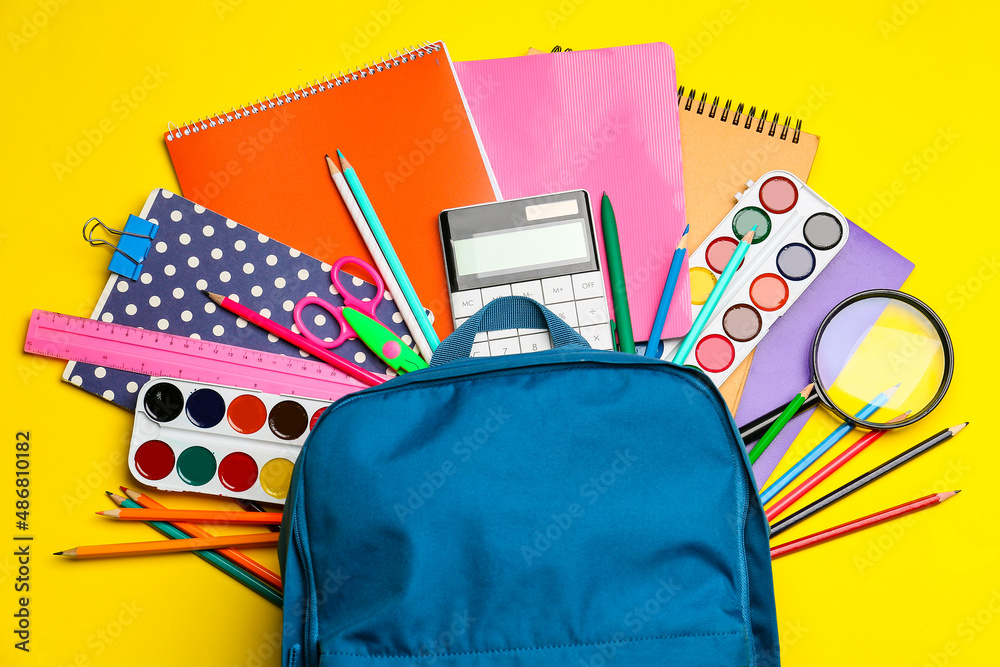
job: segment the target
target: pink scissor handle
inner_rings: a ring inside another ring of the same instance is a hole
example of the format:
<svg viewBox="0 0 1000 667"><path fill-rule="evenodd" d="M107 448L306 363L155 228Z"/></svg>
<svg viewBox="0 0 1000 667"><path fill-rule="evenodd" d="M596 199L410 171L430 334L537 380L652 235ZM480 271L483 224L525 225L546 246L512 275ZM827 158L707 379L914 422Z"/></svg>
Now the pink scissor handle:
<svg viewBox="0 0 1000 667"><path fill-rule="evenodd" d="M319 346L328 349L336 348L351 338L356 337L354 330L348 325L341 312L342 307L335 306L327 301L316 296L306 296L298 301L294 307L293 316L294 321L302 335L309 340ZM323 309L339 324L340 332L336 338L331 341L326 341L312 333L304 322L302 314L307 305L315 305Z"/></svg>
<svg viewBox="0 0 1000 667"><path fill-rule="evenodd" d="M293 316L294 321L303 336L312 342L326 349L336 348L351 338L357 338L357 334L343 316L341 311L344 306L351 307L367 315L373 319L378 320L374 310L383 298L385 290L384 282L379 273L365 261L353 256L345 256L336 261L333 265L330 272L332 284L345 302L343 306L336 306L317 296L308 296L299 300L294 307ZM357 298L345 290L340 278L340 272L346 264L353 264L364 270L376 285L376 296L368 301ZM303 311L307 305L316 305L323 309L339 324L340 332L336 338L331 341L326 341L312 333L304 322Z"/></svg>
<svg viewBox="0 0 1000 667"><path fill-rule="evenodd" d="M344 301L344 306L353 308L374 319L378 319L375 312L378 304L382 301L385 290L385 284L378 271L362 259L352 256L345 256L336 261L331 268L331 281L340 294ZM376 288L376 295L371 299L366 301L356 297L345 290L340 278L340 273L343 267L348 264L352 264L364 270L372 280Z"/></svg>

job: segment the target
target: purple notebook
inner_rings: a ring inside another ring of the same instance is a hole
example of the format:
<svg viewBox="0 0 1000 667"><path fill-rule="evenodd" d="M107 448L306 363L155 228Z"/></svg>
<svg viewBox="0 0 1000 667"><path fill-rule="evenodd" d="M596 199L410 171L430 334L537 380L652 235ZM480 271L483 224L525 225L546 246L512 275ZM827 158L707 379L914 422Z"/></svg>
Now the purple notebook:
<svg viewBox="0 0 1000 667"><path fill-rule="evenodd" d="M205 289L231 297L294 331L292 305L308 294L318 294L335 306L343 305L342 297L334 291L330 275L331 266L166 190L158 188L151 193L139 217L158 223L159 229L137 281L112 274L91 318L223 343L277 354L306 357L298 348L215 306L199 291ZM138 390L150 377L135 373L80 363L69 362L62 379L129 410L135 410ZM357 339L350 339L331 351L374 373L392 374L385 364ZM375 311L381 321L408 344L412 341L399 313L387 292ZM339 330L317 305L305 312L314 333L332 340ZM374 297L376 286L342 273L342 284L359 298Z"/></svg>
<svg viewBox="0 0 1000 667"><path fill-rule="evenodd" d="M814 282L773 326L757 347L736 415L737 424L745 424L788 400L812 381L809 359L814 336L824 317L841 301L852 294L875 288L899 289L913 269L914 264L858 226L851 222L848 242ZM763 486L812 413L810 409L791 421L758 459L753 468L758 485Z"/></svg>

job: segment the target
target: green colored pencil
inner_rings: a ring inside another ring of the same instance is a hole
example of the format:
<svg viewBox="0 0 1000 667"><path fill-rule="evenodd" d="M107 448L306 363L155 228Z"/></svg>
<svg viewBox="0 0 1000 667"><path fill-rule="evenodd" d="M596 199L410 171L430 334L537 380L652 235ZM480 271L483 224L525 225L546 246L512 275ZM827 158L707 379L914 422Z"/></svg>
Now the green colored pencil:
<svg viewBox="0 0 1000 667"><path fill-rule="evenodd" d="M678 348L672 360L674 364L683 365L712 315L725 291L750 248L757 226L755 226L746 234L738 245L713 289L687 334Z"/></svg>
<svg viewBox="0 0 1000 667"><path fill-rule="evenodd" d="M194 551L193 553L246 586L277 606L282 607L282 595L260 579L234 564L214 551ZM170 539L185 539L189 536L169 523L158 521L144 522ZM110 492L105 492L117 505L127 508L143 509L141 505L130 499Z"/></svg>
<svg viewBox="0 0 1000 667"><path fill-rule="evenodd" d="M750 463L754 463L792 418L796 415L798 410L812 392L814 385L811 383L792 399L776 420L765 433L753 448L749 454Z"/></svg>
<svg viewBox="0 0 1000 667"><path fill-rule="evenodd" d="M606 192L602 196L601 210L602 228L607 269L611 288L618 345L620 352L635 353L635 347L628 301L618 230L615 215L609 198Z"/></svg>

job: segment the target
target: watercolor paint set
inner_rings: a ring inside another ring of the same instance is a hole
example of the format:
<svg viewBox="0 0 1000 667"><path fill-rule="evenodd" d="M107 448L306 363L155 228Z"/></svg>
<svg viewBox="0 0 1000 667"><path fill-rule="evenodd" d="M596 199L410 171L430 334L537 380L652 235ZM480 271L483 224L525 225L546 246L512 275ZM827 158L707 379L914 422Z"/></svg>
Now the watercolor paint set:
<svg viewBox="0 0 1000 667"><path fill-rule="evenodd" d="M293 465L306 438L330 402L169 378L153 378L140 388L128 459L129 469L137 480L161 490L196 492L273 503L283 503L288 491Z"/></svg>
<svg viewBox="0 0 1000 667"><path fill-rule="evenodd" d="M755 182L748 180L746 192L736 196L739 202L689 258L689 272L693 318L697 316L741 239L756 225L751 247L713 315L702 332L687 363L699 367L719 386L761 340L773 324L809 286L847 242L849 229L845 217L798 178L789 172L777 170L766 173ZM670 360L681 339L665 341L662 358Z"/></svg>

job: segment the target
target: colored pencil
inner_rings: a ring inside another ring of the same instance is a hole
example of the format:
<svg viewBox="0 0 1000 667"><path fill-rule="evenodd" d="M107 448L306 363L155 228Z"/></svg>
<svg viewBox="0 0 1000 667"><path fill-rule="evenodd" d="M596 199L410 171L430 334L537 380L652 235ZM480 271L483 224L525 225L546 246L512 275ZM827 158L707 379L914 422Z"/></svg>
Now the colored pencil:
<svg viewBox="0 0 1000 667"><path fill-rule="evenodd" d="M797 414L799 408L813 391L814 385L811 383L806 387L790 401L779 417L752 449L749 454L750 463L754 463L791 419Z"/></svg>
<svg viewBox="0 0 1000 667"><path fill-rule="evenodd" d="M684 231L673 255L665 285L655 316L645 352L645 357L659 358L659 349L662 338L662 331L674 294L680 271L686 254L689 224Z"/></svg>
<svg viewBox="0 0 1000 667"><path fill-rule="evenodd" d="M780 416L784 410L785 405L779 405L770 411L739 427L741 437L746 445L748 445L759 440L770 427ZM797 415L817 405L820 401L818 392L812 392L798 409Z"/></svg>
<svg viewBox="0 0 1000 667"><path fill-rule="evenodd" d="M225 558L233 564L242 568L269 584L279 591L283 589L282 581L279 575L241 552L234 549L222 549L215 552L195 552L199 553L217 553ZM133 504L128 506L133 508L168 509L147 495L123 487L120 487ZM171 522L171 525L191 537L209 537L212 535L197 525L187 523L177 523ZM269 526L278 531L278 526Z"/></svg>
<svg viewBox="0 0 1000 667"><path fill-rule="evenodd" d="M611 288L618 348L621 352L635 353L635 348L620 243L616 218L608 195L605 191L602 196L601 211L602 230L607 271Z"/></svg>
<svg viewBox="0 0 1000 667"><path fill-rule="evenodd" d="M76 558L90 558L184 552L202 550L213 550L229 547L253 547L272 546L278 543L279 533L266 533L225 536L217 536L202 538L190 538L129 543L97 545L88 545L65 550L53 554Z"/></svg>
<svg viewBox="0 0 1000 667"><path fill-rule="evenodd" d="M782 544L771 548L771 556L772 560L849 534L870 527L937 505L960 492L956 490L931 495L866 516L859 519Z"/></svg>
<svg viewBox="0 0 1000 667"><path fill-rule="evenodd" d="M432 354L440 342L436 333L378 217L355 171L341 151L337 152L343 175L360 208L377 243L381 249L391 273L398 282L403 298L410 307L419 329L426 339L426 344Z"/></svg>
<svg viewBox="0 0 1000 667"><path fill-rule="evenodd" d="M810 491L887 432L886 430L874 430L864 435L846 450L777 501L765 511L769 523L779 516L787 509ZM901 421L911 413L908 411L889 421Z"/></svg>
<svg viewBox="0 0 1000 667"><path fill-rule="evenodd" d="M229 511L161 509L141 509L120 509L100 511L96 514L122 520L141 521L156 521L202 523L256 525L269 524L276 525L281 523L282 514L238 511Z"/></svg>
<svg viewBox="0 0 1000 667"><path fill-rule="evenodd" d="M834 504L838 501L889 473L953 437L969 423L965 422L939 432L900 454L886 461L780 521L771 527L771 536L781 533L807 518Z"/></svg>
<svg viewBox="0 0 1000 667"><path fill-rule="evenodd" d="M698 314L691 328L677 349L672 361L677 364L683 365L708 322L727 288L750 248L757 226L755 225L741 240Z"/></svg>
<svg viewBox="0 0 1000 667"><path fill-rule="evenodd" d="M325 156L330 175L361 236L393 299L414 341L425 360L430 361L433 352L402 290L398 281L387 260L353 194L340 168L330 156Z"/></svg>
<svg viewBox="0 0 1000 667"><path fill-rule="evenodd" d="M270 586L249 571L226 558L221 551L195 551L194 554L201 558L279 607L282 605L282 596ZM148 522L149 526L171 539L182 539L188 536L179 526L163 522ZM138 502L111 492L106 492L115 504L128 508L137 508L141 507Z"/></svg>
<svg viewBox="0 0 1000 667"><path fill-rule="evenodd" d="M255 311L224 296L202 290L203 294L222 308L239 317L255 325L355 378L365 384L371 386L378 385L387 379L344 359L324 348L295 333L290 329L261 315Z"/></svg>
<svg viewBox="0 0 1000 667"><path fill-rule="evenodd" d="M776 480L773 484L762 491L760 495L763 504L767 504L779 493L828 451L854 428L852 424L845 422L837 427L807 454ZM887 403L900 385L898 384L888 390L879 394L855 415L861 419L866 419Z"/></svg>

